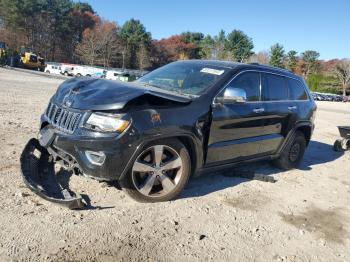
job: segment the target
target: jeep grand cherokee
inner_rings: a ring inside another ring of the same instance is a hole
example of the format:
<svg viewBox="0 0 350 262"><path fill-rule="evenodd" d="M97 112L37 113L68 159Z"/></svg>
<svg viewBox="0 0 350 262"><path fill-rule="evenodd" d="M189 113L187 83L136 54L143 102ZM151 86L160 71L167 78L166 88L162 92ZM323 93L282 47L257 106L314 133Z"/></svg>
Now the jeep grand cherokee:
<svg viewBox="0 0 350 262"><path fill-rule="evenodd" d="M191 174L214 168L221 168L248 161L267 159L284 169L296 168L300 163L313 131L316 106L303 79L288 71L267 66L214 61L190 60L171 63L152 72L131 83L126 83L100 79L70 79L63 83L51 99L47 108L41 118L40 144L45 147L55 160L79 174L101 180L117 180L125 191L136 200L146 202L166 201L174 198L183 190Z"/></svg>

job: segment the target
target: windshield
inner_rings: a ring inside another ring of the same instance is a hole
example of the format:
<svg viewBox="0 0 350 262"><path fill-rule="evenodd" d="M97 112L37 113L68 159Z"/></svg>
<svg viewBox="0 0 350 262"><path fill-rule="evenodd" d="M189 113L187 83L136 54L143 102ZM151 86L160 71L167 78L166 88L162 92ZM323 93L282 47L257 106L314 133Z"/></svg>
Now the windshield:
<svg viewBox="0 0 350 262"><path fill-rule="evenodd" d="M209 88L215 84L218 80L222 78L225 72L225 68L194 63L187 62L185 63L173 63L169 64L151 72L137 80L138 82L143 84L153 86L162 89L179 93L185 95L193 96L197 96L205 92Z"/></svg>

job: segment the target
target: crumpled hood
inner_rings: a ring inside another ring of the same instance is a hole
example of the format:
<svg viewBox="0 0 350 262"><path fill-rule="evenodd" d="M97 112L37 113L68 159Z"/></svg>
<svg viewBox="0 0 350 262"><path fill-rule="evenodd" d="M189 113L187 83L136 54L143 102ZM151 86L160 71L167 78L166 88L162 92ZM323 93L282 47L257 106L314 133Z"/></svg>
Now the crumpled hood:
<svg viewBox="0 0 350 262"><path fill-rule="evenodd" d="M121 109L131 100L146 94L152 95L177 102L186 103L190 102L191 99L177 94L164 91L158 88L149 87L145 87L136 82L130 83L102 79L80 78L72 78L61 84L56 93L52 99L54 103L77 109L86 110L106 110Z"/></svg>

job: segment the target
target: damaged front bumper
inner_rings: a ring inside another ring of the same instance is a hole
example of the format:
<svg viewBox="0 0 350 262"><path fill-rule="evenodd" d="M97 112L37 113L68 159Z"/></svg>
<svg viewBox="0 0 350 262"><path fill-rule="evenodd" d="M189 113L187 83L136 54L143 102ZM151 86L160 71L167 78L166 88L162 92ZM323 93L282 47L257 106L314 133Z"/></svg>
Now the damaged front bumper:
<svg viewBox="0 0 350 262"><path fill-rule="evenodd" d="M63 187L57 179L54 162L53 163L52 157L46 149L42 147L37 139L31 138L25 147L21 155L20 161L22 176L25 183L32 191L41 197L49 201L57 203L72 209L81 209L85 207L85 203L83 199L80 195L70 191L69 189Z"/></svg>
<svg viewBox="0 0 350 262"><path fill-rule="evenodd" d="M93 136L81 136L74 134L71 135L60 132L51 126L48 125L41 129L38 135L38 139L32 138L27 144L22 152L20 161L22 174L25 184L34 192L45 199L65 206L71 209L83 209L86 205L84 200L79 194L72 192L69 188L67 178L73 174L77 175L81 175L103 181L109 181L118 180L121 175L133 152L133 148L123 146L131 141L128 139L117 139L114 137L107 137L97 138ZM62 167L58 172L58 166Z"/></svg>

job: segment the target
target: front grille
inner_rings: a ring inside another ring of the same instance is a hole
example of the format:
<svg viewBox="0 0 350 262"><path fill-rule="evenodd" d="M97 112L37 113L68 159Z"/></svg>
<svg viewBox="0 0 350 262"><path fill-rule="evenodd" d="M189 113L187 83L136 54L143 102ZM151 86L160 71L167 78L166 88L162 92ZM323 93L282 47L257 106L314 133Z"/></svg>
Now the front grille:
<svg viewBox="0 0 350 262"><path fill-rule="evenodd" d="M50 102L46 111L46 115L48 119L50 124L54 126L56 128L64 132L73 133L77 127L80 121L82 115L80 113L71 111L64 108L58 106Z"/></svg>

